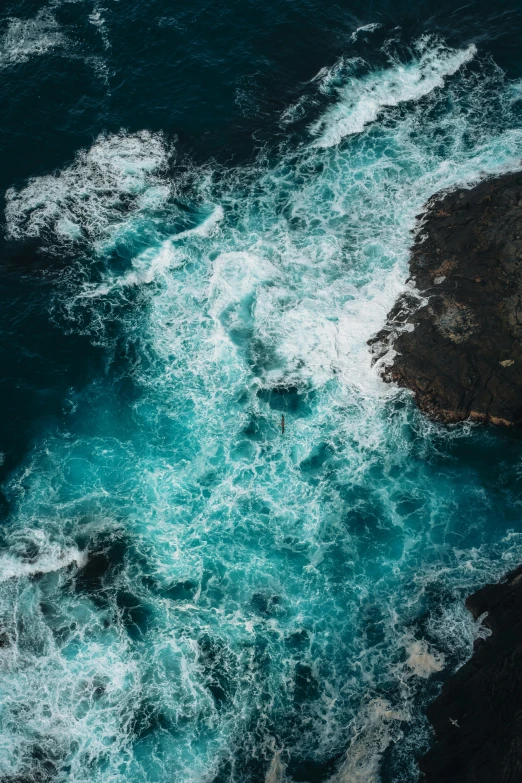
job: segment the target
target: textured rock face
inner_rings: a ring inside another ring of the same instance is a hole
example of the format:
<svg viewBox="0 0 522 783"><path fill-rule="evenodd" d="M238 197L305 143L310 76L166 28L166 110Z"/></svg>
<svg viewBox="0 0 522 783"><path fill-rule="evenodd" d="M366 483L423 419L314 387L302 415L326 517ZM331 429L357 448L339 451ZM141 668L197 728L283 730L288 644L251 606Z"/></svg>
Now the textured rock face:
<svg viewBox="0 0 522 783"><path fill-rule="evenodd" d="M495 585L488 585L471 596L465 603L476 619L487 612L484 624L493 632L489 638L477 642L473 657L445 684L441 693L428 709L428 716L435 730L436 741L430 750L419 762L422 783L520 783L522 779L522 567L508 576L505 582Z"/></svg>
<svg viewBox="0 0 522 783"><path fill-rule="evenodd" d="M413 390L419 407L432 418L448 422L454 422L469 418L509 426L522 424L522 172L484 181L472 189L464 189L434 197L427 206L411 255L411 291L400 298L389 315L386 326L370 343L376 361L392 346L396 352L393 363L384 368L383 378Z"/></svg>

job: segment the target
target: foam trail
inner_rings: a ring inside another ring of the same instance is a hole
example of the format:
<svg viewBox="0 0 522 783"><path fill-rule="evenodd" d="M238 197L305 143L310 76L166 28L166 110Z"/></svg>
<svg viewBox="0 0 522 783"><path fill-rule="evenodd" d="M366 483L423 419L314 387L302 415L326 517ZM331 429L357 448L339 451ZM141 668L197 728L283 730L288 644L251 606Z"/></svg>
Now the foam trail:
<svg viewBox="0 0 522 783"><path fill-rule="evenodd" d="M108 50L111 46L108 34L106 28L105 20L102 14L105 9L97 4L95 4L91 13L88 17L88 21L98 29L105 49Z"/></svg>
<svg viewBox="0 0 522 783"><path fill-rule="evenodd" d="M274 755L271 761L265 777L265 783L285 783L286 779L285 772L286 766L281 759L281 751L277 751Z"/></svg>
<svg viewBox="0 0 522 783"><path fill-rule="evenodd" d="M452 50L440 44L431 47L428 38L419 47L419 56L409 63L403 64L392 58L391 67L385 71L373 72L361 77L351 77L343 87L337 90L339 101L316 122L310 126L311 133L320 137L313 143L317 146L325 148L337 145L346 136L361 133L364 128L376 120L385 108L394 107L409 101L417 101L431 93L435 89L443 87L445 78L453 75L464 65L472 60L478 51L473 44L462 50Z"/></svg>
<svg viewBox="0 0 522 783"><path fill-rule="evenodd" d="M360 713L352 728L354 736L350 746L350 750L337 773L327 783L380 783L380 761L382 754L393 740L401 736L397 725L402 721L407 720L408 716L393 710L392 706L385 700L380 698L371 701Z"/></svg>

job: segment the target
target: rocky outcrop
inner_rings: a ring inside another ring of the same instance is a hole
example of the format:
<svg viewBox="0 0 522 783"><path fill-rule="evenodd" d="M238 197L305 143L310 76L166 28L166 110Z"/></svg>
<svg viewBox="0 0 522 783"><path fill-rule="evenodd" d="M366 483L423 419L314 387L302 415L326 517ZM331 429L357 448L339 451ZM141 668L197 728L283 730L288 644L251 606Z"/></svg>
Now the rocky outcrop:
<svg viewBox="0 0 522 783"><path fill-rule="evenodd" d="M468 598L466 605L476 619L487 612L484 624L491 630L492 635L475 643L475 651L471 659L446 682L439 697L428 707L428 717L435 730L436 742L419 763L422 783L520 783L522 779L522 567L509 575L503 583L486 586Z"/></svg>
<svg viewBox="0 0 522 783"><path fill-rule="evenodd" d="M389 315L386 326L370 343L375 360L384 357L383 377L413 391L419 407L432 418L448 422L472 419L510 426L522 424L522 172L485 180L472 189L462 189L433 197L421 217L410 259L410 291L401 297ZM388 360L385 356L391 347L395 358Z"/></svg>

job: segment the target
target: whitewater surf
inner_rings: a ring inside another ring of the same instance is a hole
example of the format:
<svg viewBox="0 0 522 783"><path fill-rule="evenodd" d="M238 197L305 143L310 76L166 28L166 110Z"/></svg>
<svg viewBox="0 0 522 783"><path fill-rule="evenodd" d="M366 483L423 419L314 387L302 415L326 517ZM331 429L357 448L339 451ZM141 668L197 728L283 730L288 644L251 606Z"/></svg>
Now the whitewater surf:
<svg viewBox="0 0 522 783"><path fill-rule="evenodd" d="M430 737L423 709L445 676L468 658L479 629L462 607L462 596L522 561L518 510L520 445L516 437L466 424L441 428L418 413L407 392L383 384L366 345L405 286L415 218L433 193L521 167L520 84L501 69L480 42L454 46L437 34L422 34L409 41L372 20L350 33L376 56L374 61L348 51L323 67L273 119L274 139L243 161L196 160L174 133L142 127L98 132L59 166L47 166L8 184L5 203L5 235L12 248L37 247L54 282L48 308L53 329L88 340L104 359L84 384L65 388L60 414L43 422L3 485L9 507L0 542L0 778L7 781L226 783L369 783L417 780L416 758ZM8 20L0 53L2 68L63 48L71 30L59 28L48 14L35 16L20 46L20 23Z"/></svg>

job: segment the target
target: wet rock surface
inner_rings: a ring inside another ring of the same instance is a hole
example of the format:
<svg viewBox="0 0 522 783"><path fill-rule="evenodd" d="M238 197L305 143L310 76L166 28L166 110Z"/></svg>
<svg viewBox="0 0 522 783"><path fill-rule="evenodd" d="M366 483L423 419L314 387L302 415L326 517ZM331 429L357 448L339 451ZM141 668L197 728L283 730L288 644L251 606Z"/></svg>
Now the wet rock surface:
<svg viewBox="0 0 522 783"><path fill-rule="evenodd" d="M522 567L507 576L504 582L486 586L469 597L465 604L476 619L487 613L483 623L492 633L488 638L476 640L473 657L446 682L439 697L428 707L428 717L434 728L436 740L429 752L420 759L421 783L520 783L522 779Z"/></svg>
<svg viewBox="0 0 522 783"><path fill-rule="evenodd" d="M419 226L410 261L410 288L398 301L390 313L385 328L369 342L375 359L383 362L383 378L413 390L418 406L433 419L454 423L469 418L501 425L514 426L522 424L522 172L489 179L470 189L461 189L431 198L424 214L419 217ZM389 359L389 348L394 348L394 359Z"/></svg>

